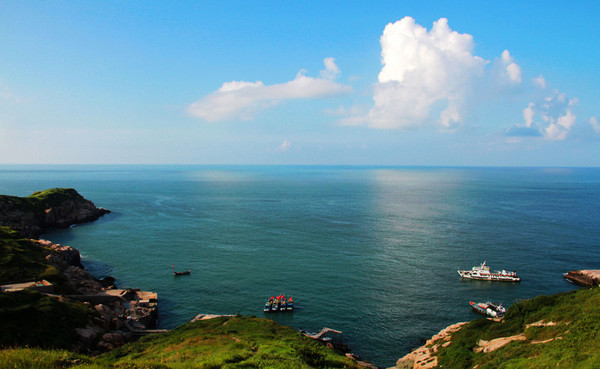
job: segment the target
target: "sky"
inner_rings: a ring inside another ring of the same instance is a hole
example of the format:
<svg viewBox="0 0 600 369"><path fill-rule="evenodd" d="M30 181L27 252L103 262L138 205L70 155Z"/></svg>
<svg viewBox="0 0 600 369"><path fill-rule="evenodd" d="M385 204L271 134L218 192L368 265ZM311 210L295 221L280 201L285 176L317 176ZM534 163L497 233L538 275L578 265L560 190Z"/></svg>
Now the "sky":
<svg viewBox="0 0 600 369"><path fill-rule="evenodd" d="M301 1L17 1L0 1L0 164L178 164L476 166L600 166L600 26L600 1Z"/></svg>

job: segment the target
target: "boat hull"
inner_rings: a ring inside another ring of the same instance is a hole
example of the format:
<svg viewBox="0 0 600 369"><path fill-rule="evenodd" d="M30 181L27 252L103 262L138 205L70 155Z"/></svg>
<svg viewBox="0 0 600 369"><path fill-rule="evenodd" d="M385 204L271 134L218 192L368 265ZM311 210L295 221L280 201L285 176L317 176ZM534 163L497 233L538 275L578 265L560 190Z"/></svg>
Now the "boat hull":
<svg viewBox="0 0 600 369"><path fill-rule="evenodd" d="M521 278L520 277L502 276L493 276L495 275L488 276L470 275L472 274L465 273L462 271L457 272L459 273L459 274L462 278L467 279L477 280L488 281L512 282L520 282Z"/></svg>

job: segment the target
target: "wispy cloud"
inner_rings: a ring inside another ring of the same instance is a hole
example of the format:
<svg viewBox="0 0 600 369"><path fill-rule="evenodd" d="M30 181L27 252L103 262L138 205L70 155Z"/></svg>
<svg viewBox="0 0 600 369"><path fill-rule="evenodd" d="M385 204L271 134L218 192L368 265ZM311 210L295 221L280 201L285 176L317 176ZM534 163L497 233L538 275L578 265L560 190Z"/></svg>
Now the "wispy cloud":
<svg viewBox="0 0 600 369"><path fill-rule="evenodd" d="M320 77L310 77L305 75L305 71L301 70L293 80L284 83L271 85L264 85L262 81L251 82L241 81L226 82L216 91L205 96L189 106L188 111L190 115L203 119L210 122L231 119L251 120L257 112L285 100L319 98L338 96L352 92L352 87L333 81L341 73L333 58L324 58L325 69L320 72Z"/></svg>
<svg viewBox="0 0 600 369"><path fill-rule="evenodd" d="M277 151L281 152L286 151L291 147L292 143L286 139L286 140L282 141L284 142L276 148L275 151Z"/></svg>
<svg viewBox="0 0 600 369"><path fill-rule="evenodd" d="M597 117L593 116L592 116L589 121L590 124L594 130L597 134L600 134L600 122L599 122Z"/></svg>

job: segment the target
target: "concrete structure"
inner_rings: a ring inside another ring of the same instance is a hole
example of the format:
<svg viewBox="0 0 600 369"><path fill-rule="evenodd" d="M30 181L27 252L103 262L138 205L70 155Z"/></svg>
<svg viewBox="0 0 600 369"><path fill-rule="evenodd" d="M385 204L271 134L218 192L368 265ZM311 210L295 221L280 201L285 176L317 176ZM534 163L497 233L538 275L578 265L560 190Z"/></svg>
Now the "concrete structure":
<svg viewBox="0 0 600 369"><path fill-rule="evenodd" d="M38 291L42 293L47 293L51 294L54 293L54 286L49 282L45 280L40 281L34 281L21 283L11 284L4 285L0 286L0 290L3 292L11 292L20 291L25 289L29 289Z"/></svg>

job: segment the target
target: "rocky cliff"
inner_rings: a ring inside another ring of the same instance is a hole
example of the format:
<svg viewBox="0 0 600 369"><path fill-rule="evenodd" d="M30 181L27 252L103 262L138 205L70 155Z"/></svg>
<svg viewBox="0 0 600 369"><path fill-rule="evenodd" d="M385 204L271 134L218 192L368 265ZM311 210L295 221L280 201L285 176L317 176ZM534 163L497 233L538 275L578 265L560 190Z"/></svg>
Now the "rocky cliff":
<svg viewBox="0 0 600 369"><path fill-rule="evenodd" d="M0 195L0 226L6 226L18 231L25 236L35 238L50 228L65 228L71 225L83 223L95 220L110 211L106 209L97 207L90 201L85 199L74 189L58 188L36 192L28 197L20 197Z"/></svg>

